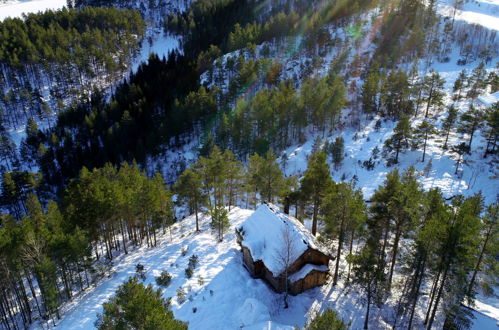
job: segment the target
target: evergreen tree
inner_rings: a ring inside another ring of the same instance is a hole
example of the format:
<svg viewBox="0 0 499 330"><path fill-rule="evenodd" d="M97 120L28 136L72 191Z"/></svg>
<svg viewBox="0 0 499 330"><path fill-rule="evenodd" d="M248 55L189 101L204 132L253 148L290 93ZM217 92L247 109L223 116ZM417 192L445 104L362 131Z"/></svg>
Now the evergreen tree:
<svg viewBox="0 0 499 330"><path fill-rule="evenodd" d="M376 113L378 109L377 106L378 105L377 98L378 93L380 89L379 86L380 77L379 76L378 69L379 69L377 64L373 64L370 68L369 72L362 87L361 95L363 108L364 112L368 114Z"/></svg>
<svg viewBox="0 0 499 330"><path fill-rule="evenodd" d="M490 292L492 287L496 286L497 278L498 273L497 264L494 259L499 251L499 224L498 220L499 214L499 206L498 201L488 206L486 214L482 219L480 231L480 245L477 256L475 265L474 265L471 278L470 278L466 293L468 297L473 297L476 285L477 285L477 273L483 270L484 276L480 277L483 279L481 285L484 289L485 293Z"/></svg>
<svg viewBox="0 0 499 330"><path fill-rule="evenodd" d="M331 152L332 158L335 168L335 170L337 170L341 164L344 158L344 140L341 136L335 139L335 140L331 145Z"/></svg>
<svg viewBox="0 0 499 330"><path fill-rule="evenodd" d="M422 144L423 144L423 154L421 162L424 162L426 153L426 149L428 140L429 139L433 138L437 133L435 126L428 121L424 120L420 125L418 125L414 131L413 136L415 146L418 147Z"/></svg>
<svg viewBox="0 0 499 330"><path fill-rule="evenodd" d="M398 164L398 159L399 153L409 148L409 142L411 138L412 134L409 119L407 116L401 118L394 129L392 137L386 140L384 146L386 152L391 153L395 153L395 159L392 158L393 163Z"/></svg>
<svg viewBox="0 0 499 330"><path fill-rule="evenodd" d="M161 297L162 293L160 289L155 291L151 285L145 286L138 281L137 277L132 277L117 289L116 294L107 302L103 304L103 314L99 314L95 326L99 329L126 329L130 328L151 330L156 329L160 330L175 329L187 329L187 325L182 322L175 320L173 314L168 308L167 302Z"/></svg>
<svg viewBox="0 0 499 330"><path fill-rule="evenodd" d="M452 105L448 107L448 112L447 116L442 124L442 128L444 132L445 136L445 141L443 147L445 151L448 147L448 141L449 135L451 130L454 126L458 117L458 112L457 108L453 105Z"/></svg>
<svg viewBox="0 0 499 330"><path fill-rule="evenodd" d="M482 126L484 118L483 112L476 108L471 104L469 108L466 112L461 115L458 130L458 132L469 135L469 139L467 148L468 148L467 152L471 152L473 138L476 131Z"/></svg>
<svg viewBox="0 0 499 330"><path fill-rule="evenodd" d="M283 174L277 162L277 156L275 156L273 150L269 149L265 155L265 158L255 153L253 156L249 157L248 174L249 183L255 187L257 192L260 194L261 198L268 202L273 203L276 196L278 196L285 186L285 182Z"/></svg>
<svg viewBox="0 0 499 330"><path fill-rule="evenodd" d="M381 294L381 285L384 279L383 271L379 266L378 256L371 246L369 241L362 249L359 254L354 255L351 259L353 265L353 282L363 287L365 291L366 299L366 312L364 324L364 329L368 329L371 305L374 301L378 300L378 296Z"/></svg>
<svg viewBox="0 0 499 330"><path fill-rule="evenodd" d="M499 138L499 102L496 102L490 107L486 113L486 127L485 131L487 142L487 144L484 156L485 158L489 154L494 154L496 151L496 145Z"/></svg>
<svg viewBox="0 0 499 330"><path fill-rule="evenodd" d="M307 170L305 171L304 176L301 180L301 190L304 196L313 203L312 233L315 237L317 229L317 217L322 200L326 193L329 186L331 186L332 182L329 166L326 162L326 155L322 152L321 152L310 155L309 157Z"/></svg>
<svg viewBox="0 0 499 330"><path fill-rule="evenodd" d="M462 98L462 93L466 85L467 78L466 74L466 70L462 70L459 75L457 79L455 81L453 87L453 93L455 93L453 97L453 100L458 101Z"/></svg>
<svg viewBox="0 0 499 330"><path fill-rule="evenodd" d="M440 108L443 104L443 99L444 95L443 88L445 81L444 79L440 77L439 73L432 70L429 75L424 78L422 88L423 99L427 104L425 112L425 118L427 118L429 114L430 108L435 107Z"/></svg>
<svg viewBox="0 0 499 330"><path fill-rule="evenodd" d="M189 206L190 211L195 213L196 223L196 231L199 231L199 222L198 215L200 208L204 203L206 197L203 192L202 187L202 183L201 179L199 175L195 170L191 169L187 169L180 175L176 182L174 187L174 191L178 194L180 200L186 200Z"/></svg>
<svg viewBox="0 0 499 330"><path fill-rule="evenodd" d="M210 212L212 220L211 224L212 228L216 234L216 236L219 242L223 242L223 236L225 232L229 227L230 225L228 216L228 212L224 207L218 206L216 206L212 208Z"/></svg>
<svg viewBox="0 0 499 330"><path fill-rule="evenodd" d="M347 330L350 326L342 320L335 311L329 309L325 309L322 313L315 316L305 328L307 330Z"/></svg>
<svg viewBox="0 0 499 330"><path fill-rule="evenodd" d="M321 212L325 223L324 230L325 237L332 239L337 240L338 244L336 252L335 265L335 269L333 279L333 285L337 284L339 276L339 268L342 250L347 237L351 232L356 230L357 223L365 221L366 211L361 191L355 191L348 183L340 183L332 185L322 203Z"/></svg>

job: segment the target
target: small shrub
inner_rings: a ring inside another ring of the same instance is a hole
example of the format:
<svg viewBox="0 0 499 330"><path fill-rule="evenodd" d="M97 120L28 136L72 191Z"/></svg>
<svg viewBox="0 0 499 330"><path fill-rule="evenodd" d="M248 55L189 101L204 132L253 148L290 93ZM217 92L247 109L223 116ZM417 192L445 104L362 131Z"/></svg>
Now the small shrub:
<svg viewBox="0 0 499 330"><path fill-rule="evenodd" d="M191 268L195 269L198 263L198 256L194 254L189 258L189 268Z"/></svg>
<svg viewBox="0 0 499 330"><path fill-rule="evenodd" d="M193 268L189 267L185 269L185 276L190 279L192 276L194 272Z"/></svg>
<svg viewBox="0 0 499 330"><path fill-rule="evenodd" d="M181 304L185 302L186 300L186 294L182 288L180 286L177 290L177 301Z"/></svg>
<svg viewBox="0 0 499 330"><path fill-rule="evenodd" d="M309 324L306 328L308 330L320 330L325 329L344 330L348 329L349 325L342 320L335 311L330 309L326 309L322 314L318 314Z"/></svg>
<svg viewBox="0 0 499 330"><path fill-rule="evenodd" d="M139 263L139 264L136 265L136 276L144 281L146 278L145 272L146 273L145 269L143 265Z"/></svg>
<svg viewBox="0 0 499 330"><path fill-rule="evenodd" d="M156 283L160 286L167 287L170 283L172 278L168 271L165 270L161 272L160 276L156 277Z"/></svg>

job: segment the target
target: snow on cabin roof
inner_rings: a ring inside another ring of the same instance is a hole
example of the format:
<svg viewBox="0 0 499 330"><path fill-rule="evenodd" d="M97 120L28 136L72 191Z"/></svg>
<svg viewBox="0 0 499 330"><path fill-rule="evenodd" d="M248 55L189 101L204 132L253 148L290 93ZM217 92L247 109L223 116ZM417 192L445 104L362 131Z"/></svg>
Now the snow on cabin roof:
<svg viewBox="0 0 499 330"><path fill-rule="evenodd" d="M324 265L320 265L306 264L298 271L290 276L289 279L292 283L304 278L311 272L315 270L321 272L326 272L329 270L328 266Z"/></svg>
<svg viewBox="0 0 499 330"><path fill-rule="evenodd" d="M290 264L297 260L309 247L313 249L318 250L326 254L315 242L315 238L311 234L300 221L280 211L277 206L270 204L262 204L256 209L254 213L237 228L243 239L241 244L249 249L254 261L261 260L269 270L276 276L280 275L285 268L285 264L282 259L285 254L286 247L284 235L288 235L292 241L289 262Z"/></svg>

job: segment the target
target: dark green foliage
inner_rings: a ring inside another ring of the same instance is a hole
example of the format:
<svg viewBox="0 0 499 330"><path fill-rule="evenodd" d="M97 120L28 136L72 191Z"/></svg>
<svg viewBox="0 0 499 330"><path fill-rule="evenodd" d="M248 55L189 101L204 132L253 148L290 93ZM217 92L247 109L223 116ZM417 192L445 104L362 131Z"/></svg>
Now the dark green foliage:
<svg viewBox="0 0 499 330"><path fill-rule="evenodd" d="M154 291L151 284L146 287L135 278L131 277L128 281L121 285L117 290L115 295L107 302L103 304L103 314L99 314L95 326L99 329L122 329L131 328L149 330L187 329L187 325L182 322L175 320L172 312L168 309L166 301L161 295L161 290Z"/></svg>
<svg viewBox="0 0 499 330"><path fill-rule="evenodd" d="M430 121L425 120L418 125L414 131L413 136L413 144L414 148L418 148L423 145L423 151L422 162L424 162L426 153L426 149L428 140L432 138L438 132L434 125L429 122Z"/></svg>
<svg viewBox="0 0 499 330"><path fill-rule="evenodd" d="M306 329L309 330L347 330L350 326L342 320L335 311L330 309L326 309L321 313L314 317L311 322L307 325Z"/></svg>
<svg viewBox="0 0 499 330"><path fill-rule="evenodd" d="M489 154L493 154L497 153L496 146L499 139L499 102L494 103L487 111L485 115L486 125L485 131L487 143L486 149L484 157L485 157Z"/></svg>
<svg viewBox="0 0 499 330"><path fill-rule="evenodd" d="M386 140L384 146L384 151L390 155L392 155L392 159L389 159L389 164L397 164L398 162L399 153L404 151L408 149L410 145L410 141L412 134L410 123L408 117L402 117L399 121L394 129L392 137Z"/></svg>
<svg viewBox="0 0 499 330"><path fill-rule="evenodd" d="M330 150L335 169L338 169L342 162L344 158L344 152L345 154L344 145L344 140L341 136L335 139L335 140L331 145Z"/></svg>
<svg viewBox="0 0 499 330"><path fill-rule="evenodd" d="M429 116L431 108L435 108L438 110L443 104L443 99L444 95L443 88L445 80L441 78L439 74L435 71L431 70L429 74L424 78L422 86L422 95L423 99L427 104L425 112L425 119Z"/></svg>
<svg viewBox="0 0 499 330"><path fill-rule="evenodd" d="M0 23L0 60L2 76L0 87L0 95L7 96L0 98L0 109L2 104L10 110L3 119L10 126L18 127L30 118L46 118L54 111L44 100L40 91L47 83L53 102L57 99L76 100L89 95L92 91L93 85L109 84L123 74L138 51L145 29L145 23L137 11L123 10L112 8L97 8L87 7L80 10L71 10L47 11L43 13L29 14L24 18L6 19ZM95 81L98 76L103 81Z"/></svg>
<svg viewBox="0 0 499 330"><path fill-rule="evenodd" d="M190 279L192 276L194 272L194 269L190 267L189 267L185 269L185 274L186 278Z"/></svg>
<svg viewBox="0 0 499 330"><path fill-rule="evenodd" d="M484 119L485 114L479 109L478 109L471 104L469 108L466 112L461 115L459 124L458 128L458 132L469 135L468 148L468 152L471 151L474 135L477 130L482 127Z"/></svg>
<svg viewBox="0 0 499 330"><path fill-rule="evenodd" d="M198 256L194 254L189 258L189 267L194 269L195 268L197 267L198 261Z"/></svg>
<svg viewBox="0 0 499 330"><path fill-rule="evenodd" d="M195 213L196 221L196 231L199 231L199 222L198 213L202 205L205 205L207 197L203 190L201 177L197 171L190 169L188 169L182 173L177 180L174 187L174 191L178 194L178 200L182 201L186 200L188 205L191 213Z"/></svg>
<svg viewBox="0 0 499 330"><path fill-rule="evenodd" d="M458 112L456 107L452 105L448 107L448 112L447 116L442 124L443 133L445 134L445 141L443 146L443 150L448 148L448 141L449 135L453 127L454 127L458 117Z"/></svg>
<svg viewBox="0 0 499 330"><path fill-rule="evenodd" d="M212 220L211 225L213 230L216 234L216 236L219 242L223 241L223 236L229 227L229 221L227 208L226 210L225 207L218 206L214 206L216 207L213 207L211 211L210 210Z"/></svg>
<svg viewBox="0 0 499 330"><path fill-rule="evenodd" d="M309 155L308 166L301 181L301 190L306 199L313 204L313 213L312 234L315 235L317 230L317 218L322 201L333 181L332 182L329 166L326 161L326 154L322 152Z"/></svg>
<svg viewBox="0 0 499 330"><path fill-rule="evenodd" d="M276 196L278 196L285 187L286 183L282 172L277 162L277 158L274 154L272 149L268 150L264 158L255 153L253 156L249 157L248 173L249 177L248 180L250 185L252 185L259 194L261 199L268 202L273 203Z"/></svg>
<svg viewBox="0 0 499 330"><path fill-rule="evenodd" d="M172 278L168 271L165 270L161 272L160 276L156 277L156 281L157 285L164 287L170 286L169 285L170 283Z"/></svg>

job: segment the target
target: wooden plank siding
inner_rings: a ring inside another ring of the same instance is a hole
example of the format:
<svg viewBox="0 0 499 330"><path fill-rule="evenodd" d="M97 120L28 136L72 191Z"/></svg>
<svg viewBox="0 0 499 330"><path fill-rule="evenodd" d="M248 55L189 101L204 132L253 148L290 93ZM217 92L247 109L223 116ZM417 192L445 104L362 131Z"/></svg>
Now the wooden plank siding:
<svg viewBox="0 0 499 330"><path fill-rule="evenodd" d="M241 247L243 258L243 263L252 277L255 278L261 278L267 281L276 292L281 293L285 291L285 280L283 275L275 276L272 272L268 270L264 263L260 260L254 260L249 249L242 245L242 237L237 233L239 243ZM295 295L311 288L325 284L329 274L326 272L322 272L317 270L313 270L303 278L293 283L288 282L288 290L290 294ZM288 273L288 277L302 268L305 264L324 265L329 266L330 257L317 250L309 248L290 266Z"/></svg>

